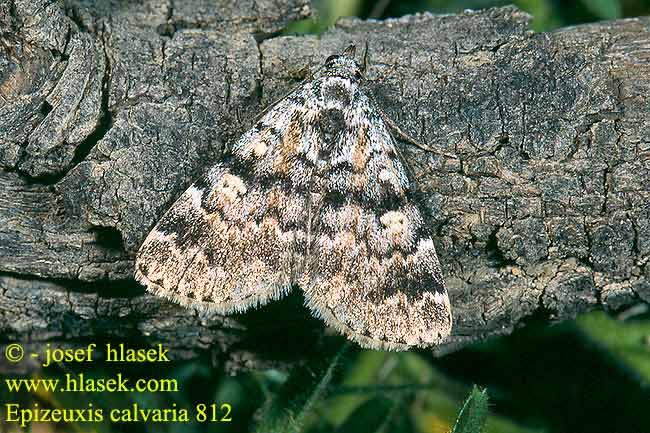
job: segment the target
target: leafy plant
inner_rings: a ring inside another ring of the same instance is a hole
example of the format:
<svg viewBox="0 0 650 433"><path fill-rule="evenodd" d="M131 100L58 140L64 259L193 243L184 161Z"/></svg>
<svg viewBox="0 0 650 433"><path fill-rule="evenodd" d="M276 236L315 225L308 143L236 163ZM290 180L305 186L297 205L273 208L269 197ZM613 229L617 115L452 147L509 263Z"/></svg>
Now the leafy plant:
<svg viewBox="0 0 650 433"><path fill-rule="evenodd" d="M472 390L462 406L455 424L452 433L482 433L488 414L488 396L486 390L480 390L475 386Z"/></svg>
<svg viewBox="0 0 650 433"><path fill-rule="evenodd" d="M602 346L606 350L637 378L642 386L646 387L650 386L650 320L631 320L625 321L617 320L602 312L595 312L579 318L577 322L581 330L596 343Z"/></svg>
<svg viewBox="0 0 650 433"><path fill-rule="evenodd" d="M588 10L600 19L615 19L621 17L621 3L617 0L581 0L581 2L587 10Z"/></svg>
<svg viewBox="0 0 650 433"><path fill-rule="evenodd" d="M335 372L350 344L346 342L342 347L331 354L320 359L316 359L295 369L280 390L269 398L256 417L258 421L255 432L259 433L292 432L300 433L304 430L307 418L312 415L316 404L326 397L335 376Z"/></svg>

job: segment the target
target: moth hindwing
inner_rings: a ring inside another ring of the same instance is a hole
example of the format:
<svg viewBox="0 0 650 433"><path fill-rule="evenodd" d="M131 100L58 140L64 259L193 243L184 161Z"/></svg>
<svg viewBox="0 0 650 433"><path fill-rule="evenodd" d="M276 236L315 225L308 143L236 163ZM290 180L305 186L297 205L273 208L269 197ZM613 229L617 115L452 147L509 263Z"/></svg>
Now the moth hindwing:
<svg viewBox="0 0 650 433"><path fill-rule="evenodd" d="M313 313L364 347L397 350L440 343L450 332L452 323L450 305L430 231L413 197L413 187L385 121L362 89L363 73L354 58L354 48L349 48L341 55L330 56L313 77L268 110L258 123L235 143L229 158L213 166L182 195L147 236L136 257L136 277L151 292L186 305L225 313L244 310L283 296L295 285L303 290L306 303Z"/></svg>

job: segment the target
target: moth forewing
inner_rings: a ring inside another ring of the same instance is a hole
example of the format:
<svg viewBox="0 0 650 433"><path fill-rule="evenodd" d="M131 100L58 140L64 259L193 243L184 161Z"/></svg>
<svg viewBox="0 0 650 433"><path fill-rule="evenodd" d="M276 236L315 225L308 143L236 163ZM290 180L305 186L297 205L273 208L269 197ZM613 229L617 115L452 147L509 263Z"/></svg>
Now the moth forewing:
<svg viewBox="0 0 650 433"><path fill-rule="evenodd" d="M242 311L285 295L294 284L303 290L306 304L317 316L364 347L398 350L438 344L450 333L452 322L450 305L430 231L416 202L405 168L385 121L360 86L363 79L352 45L340 55L330 56L314 76L266 111L254 127L233 145L228 159L213 166L176 201L146 238L136 257L136 277L152 292L188 306L224 312Z"/></svg>

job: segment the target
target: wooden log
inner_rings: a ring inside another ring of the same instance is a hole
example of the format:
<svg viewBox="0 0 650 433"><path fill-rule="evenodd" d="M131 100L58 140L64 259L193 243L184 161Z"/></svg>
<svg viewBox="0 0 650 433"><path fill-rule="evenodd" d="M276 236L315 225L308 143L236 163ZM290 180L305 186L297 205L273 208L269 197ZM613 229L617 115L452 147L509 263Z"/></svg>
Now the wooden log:
<svg viewBox="0 0 650 433"><path fill-rule="evenodd" d="M146 0L138 2L11 0L0 8L0 339L40 343L126 339L167 345L175 357L186 358L208 352L216 359L247 368L301 357L329 335L302 307L299 287L289 299L244 315L199 314L146 294L132 279L134 251L160 215L203 169L219 160L229 143L251 126L255 116L329 56L354 41L367 62L368 90L388 116L421 142L456 156L448 159L404 143L399 144L416 177L430 215L452 303L455 323L452 337L434 352L445 353L493 335L507 334L533 317L557 322L600 307L614 312L640 301L650 302L647 261L650 253L650 55L650 18L640 18L577 26L538 35L528 30L529 16L511 7L441 16L422 14L383 21L344 19L321 36L276 36L289 23L311 14L307 0L259 0L255 2Z"/></svg>

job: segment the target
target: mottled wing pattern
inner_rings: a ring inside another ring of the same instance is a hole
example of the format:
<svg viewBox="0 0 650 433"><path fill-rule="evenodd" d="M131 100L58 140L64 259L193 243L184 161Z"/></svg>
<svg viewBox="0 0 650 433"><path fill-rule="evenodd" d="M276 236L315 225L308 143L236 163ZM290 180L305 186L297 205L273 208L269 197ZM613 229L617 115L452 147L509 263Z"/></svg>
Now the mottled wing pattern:
<svg viewBox="0 0 650 433"><path fill-rule="evenodd" d="M234 146L230 160L213 167L178 199L145 240L136 258L136 277L152 292L184 304L224 312L239 311L281 296L296 282L304 290L306 304L325 321L365 347L400 350L415 346L427 346L438 343L450 333L452 322L450 307L435 249L424 218L412 196L412 186L384 121L359 86L364 78L351 46L341 55L330 56L312 79L270 109Z"/></svg>
<svg viewBox="0 0 650 433"><path fill-rule="evenodd" d="M224 312L240 311L282 296L303 272L310 207L306 191L311 178L312 164L309 160L314 138L305 126L304 89L299 89L281 101L235 144L229 160L213 167L184 192L149 234L138 252L136 262L136 276L151 292L174 300L182 304Z"/></svg>
<svg viewBox="0 0 650 433"><path fill-rule="evenodd" d="M318 179L323 194L314 203L318 210L314 220L314 232L310 246L310 264L300 281L308 305L327 322L364 346L377 349L405 349L413 345L426 346L438 343L450 333L452 319L449 302L435 249L421 212L411 198L411 185L386 126L368 99L354 83L344 79L330 78L319 87L323 108L318 124L324 135L330 135L329 148L320 153L327 155L327 162Z"/></svg>

